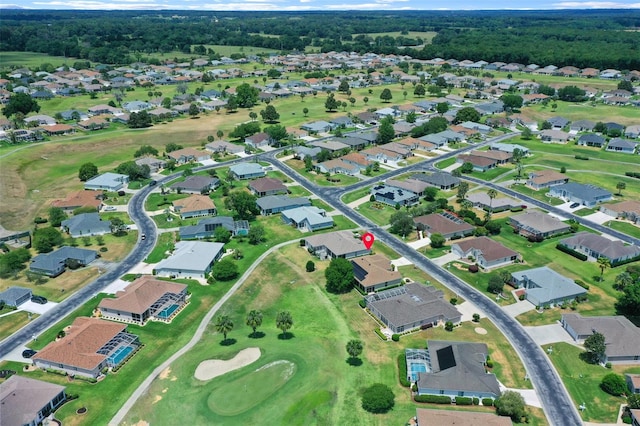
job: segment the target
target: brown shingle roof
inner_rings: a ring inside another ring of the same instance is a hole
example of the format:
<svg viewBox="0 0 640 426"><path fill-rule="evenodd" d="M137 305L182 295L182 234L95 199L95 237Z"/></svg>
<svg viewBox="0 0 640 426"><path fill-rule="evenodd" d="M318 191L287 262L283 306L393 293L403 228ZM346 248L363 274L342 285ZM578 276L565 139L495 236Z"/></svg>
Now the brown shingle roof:
<svg viewBox="0 0 640 426"><path fill-rule="evenodd" d="M531 182L539 185L560 180L568 180L567 176L563 174L553 170L542 170L540 171L532 172L530 175L530 180Z"/></svg>
<svg viewBox="0 0 640 426"><path fill-rule="evenodd" d="M480 157L483 157L499 161L506 161L512 158L512 154L507 152L495 150L481 151L476 150L471 152L471 156L472 155Z"/></svg>
<svg viewBox="0 0 640 426"><path fill-rule="evenodd" d="M103 299L98 306L100 308L108 308L133 313L142 314L148 309L166 293L179 294L188 286L185 285L156 279L150 276L145 276L136 280L128 286L122 291L117 292L114 299Z"/></svg>
<svg viewBox="0 0 640 426"><path fill-rule="evenodd" d="M487 237L483 236L464 241L458 242L457 245L465 253L471 249L475 249L480 251L485 260L489 262L495 260L514 256L518 256L518 253Z"/></svg>
<svg viewBox="0 0 640 426"><path fill-rule="evenodd" d="M33 360L42 360L70 366L75 366L83 369L92 370L106 358L106 355L99 354L96 352L117 335L126 329L126 325L94 318L82 317L78 317L74 321L65 337L57 341L52 342L43 349L33 356Z"/></svg>
<svg viewBox="0 0 640 426"><path fill-rule="evenodd" d="M497 162L495 159L489 158L473 155L464 154L457 157L463 162L469 162L475 166L482 167L488 167L493 165Z"/></svg>
<svg viewBox="0 0 640 426"><path fill-rule="evenodd" d="M176 208L182 213L207 210L214 209L216 208L214 203L209 197L205 195L193 194L187 198L179 200L174 201L173 204L174 208Z"/></svg>
<svg viewBox="0 0 640 426"><path fill-rule="evenodd" d="M92 207L98 208L102 202L99 198L103 195L103 191L90 191L84 190L69 194L65 199L52 201L52 206L62 208Z"/></svg>
<svg viewBox="0 0 640 426"><path fill-rule="evenodd" d="M287 191L287 187L278 179L267 177L263 177L254 180L249 183L249 187L255 191L259 193L273 191Z"/></svg>
<svg viewBox="0 0 640 426"><path fill-rule="evenodd" d="M463 221L457 222L439 214L432 214L416 217L414 219L414 223L423 225L428 229L430 233L439 233L445 235L457 232L466 232L473 231L474 227L471 225Z"/></svg>
<svg viewBox="0 0 640 426"><path fill-rule="evenodd" d="M351 259L351 262L361 267L367 273L363 280L358 280L362 285L364 287L368 287L383 283L389 282L401 279L401 275L398 271L390 269L391 263L388 258L380 254L370 255Z"/></svg>

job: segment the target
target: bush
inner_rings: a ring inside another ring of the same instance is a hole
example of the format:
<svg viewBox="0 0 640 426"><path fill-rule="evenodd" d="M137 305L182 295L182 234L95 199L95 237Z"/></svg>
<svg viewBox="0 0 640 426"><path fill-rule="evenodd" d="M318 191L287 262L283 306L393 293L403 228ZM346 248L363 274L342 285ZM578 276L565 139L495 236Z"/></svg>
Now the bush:
<svg viewBox="0 0 640 426"><path fill-rule="evenodd" d="M491 398L483 398L481 401L483 406L493 406L494 404L494 400Z"/></svg>
<svg viewBox="0 0 640 426"><path fill-rule="evenodd" d="M600 384L601 389L606 392L614 396L621 396L627 392L627 387L626 382L623 376L619 374L614 373L610 373L604 376Z"/></svg>
<svg viewBox="0 0 640 426"><path fill-rule="evenodd" d="M395 334L392 335L392 341L397 342L400 340L400 336L401 335L393 333Z"/></svg>
<svg viewBox="0 0 640 426"><path fill-rule="evenodd" d="M607 362L605 365L605 366L607 369L611 369L612 367L612 366L611 362Z"/></svg>
<svg viewBox="0 0 640 426"><path fill-rule="evenodd" d="M589 157L581 155L575 155L575 159L584 160L589 160Z"/></svg>
<svg viewBox="0 0 640 426"><path fill-rule="evenodd" d="M473 405L479 405L479 401L480 402L479 398L475 397L473 397Z"/></svg>
<svg viewBox="0 0 640 426"><path fill-rule="evenodd" d="M378 336L384 341L387 341L387 337L383 334L379 328L376 328L375 331Z"/></svg>
<svg viewBox="0 0 640 426"><path fill-rule="evenodd" d="M476 313L474 313L472 317L472 321L478 323L480 320L480 314Z"/></svg>
<svg viewBox="0 0 640 426"><path fill-rule="evenodd" d="M377 383L370 386L363 391L362 398L362 407L367 411L373 413L385 413L392 409L395 403L394 399L395 396L392 390L386 385L379 383Z"/></svg>
<svg viewBox="0 0 640 426"><path fill-rule="evenodd" d="M453 296L450 300L451 305L455 305L454 306L458 303L458 299L454 297Z"/></svg>
<svg viewBox="0 0 640 426"><path fill-rule="evenodd" d="M455 401L456 405L472 405L473 403L473 398L469 397L461 397L459 396L455 398Z"/></svg>
<svg viewBox="0 0 640 426"><path fill-rule="evenodd" d="M364 309L365 307L366 309L366 302L362 299L360 299L358 303L360 307Z"/></svg>
<svg viewBox="0 0 640 426"><path fill-rule="evenodd" d="M640 173L636 172L625 172L625 174L626 176L640 179Z"/></svg>
<svg viewBox="0 0 640 426"><path fill-rule="evenodd" d="M306 270L307 272L311 272L315 271L315 263L313 261L309 260L306 264Z"/></svg>
<svg viewBox="0 0 640 426"><path fill-rule="evenodd" d="M493 368L494 366L494 362L491 360L487 360L486 363L487 368Z"/></svg>
<svg viewBox="0 0 640 426"><path fill-rule="evenodd" d="M399 374L399 380L401 385L405 387L412 386L408 379L408 375L406 363L406 356L404 351L398 355L397 359L397 363Z"/></svg>
<svg viewBox="0 0 640 426"><path fill-rule="evenodd" d="M472 273L475 273L479 272L479 268L477 264L476 266L475 264L473 265L469 265L468 267L468 271Z"/></svg>
<svg viewBox="0 0 640 426"><path fill-rule="evenodd" d="M580 280L575 280L574 282L581 287L587 290L589 290L589 285Z"/></svg>
<svg viewBox="0 0 640 426"><path fill-rule="evenodd" d="M451 321L447 321L445 324L445 330L450 332L453 331L454 325Z"/></svg>
<svg viewBox="0 0 640 426"><path fill-rule="evenodd" d="M570 255L582 261L586 261L588 257L582 253L576 251L571 249L564 245L559 243L556 246L557 249Z"/></svg>
<svg viewBox="0 0 640 426"><path fill-rule="evenodd" d="M520 294L518 297L520 301L521 301L525 300L526 296L525 294Z"/></svg>
<svg viewBox="0 0 640 426"><path fill-rule="evenodd" d="M45 218L39 217L39 216L35 218L34 221L35 224L40 224L47 223L48 220Z"/></svg>
<svg viewBox="0 0 640 426"><path fill-rule="evenodd" d="M417 402L422 402L440 404L451 404L451 399L449 396L441 395L416 395L413 399Z"/></svg>

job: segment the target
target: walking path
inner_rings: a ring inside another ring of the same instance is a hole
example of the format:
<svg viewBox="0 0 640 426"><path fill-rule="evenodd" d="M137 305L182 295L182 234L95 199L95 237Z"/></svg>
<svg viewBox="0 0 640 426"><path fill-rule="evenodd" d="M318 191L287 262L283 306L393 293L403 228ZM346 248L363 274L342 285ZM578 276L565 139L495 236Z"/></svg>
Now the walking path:
<svg viewBox="0 0 640 426"><path fill-rule="evenodd" d="M242 276L229 290L207 313L200 323L194 335L188 343L176 352L164 362L153 370L153 371L138 387L111 420L108 425L119 425L124 419L126 415L136 402L147 390L155 378L164 370L197 344L202 337L206 328L213 317L229 298L233 296L254 270L268 255L284 246L295 243L299 243L299 238L291 241L281 243L272 247L261 255L245 272Z"/></svg>

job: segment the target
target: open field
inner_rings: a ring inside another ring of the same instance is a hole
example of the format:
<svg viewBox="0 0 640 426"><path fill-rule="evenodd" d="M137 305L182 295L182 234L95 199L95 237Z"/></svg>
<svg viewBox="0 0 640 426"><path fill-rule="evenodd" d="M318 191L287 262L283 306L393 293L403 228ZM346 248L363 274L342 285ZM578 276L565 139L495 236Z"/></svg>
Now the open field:
<svg viewBox="0 0 640 426"><path fill-rule="evenodd" d="M626 399L622 397L615 397L608 394L599 387L602 378L611 371L599 365L589 364L580 359L579 355L583 350L567 343L555 343L557 344L542 346L546 349L551 345L553 349L549 356L571 396L576 406L584 403L587 407L582 413L583 420L587 421L607 423L615 423L620 404L625 403ZM622 371L618 372L640 372L640 367L620 366Z"/></svg>
<svg viewBox="0 0 640 426"><path fill-rule="evenodd" d="M0 292L12 286L18 286L28 288L32 290L33 294L43 296L49 300L55 302L60 302L91 281L98 277L98 269L95 267L86 267L74 271L68 270L56 278L52 278L44 277L47 282L40 284L27 278L25 270L7 279L0 280Z"/></svg>
<svg viewBox="0 0 640 426"><path fill-rule="evenodd" d="M0 54L0 67L5 68L16 68L25 67L30 68L39 67L43 64L52 64L55 68L65 64L71 66L77 59L73 58L56 56L50 56L44 53L26 52L2 51Z"/></svg>
<svg viewBox="0 0 640 426"><path fill-rule="evenodd" d="M16 312L6 316L10 312L8 309L0 310L0 315L4 315L0 317L0 341L6 338L11 335L30 322L39 316L36 314L30 314L24 311Z"/></svg>
<svg viewBox="0 0 640 426"><path fill-rule="evenodd" d="M605 222L605 226L607 226L611 228L636 238L640 238L640 227L636 226L631 223L614 220L607 222Z"/></svg>
<svg viewBox="0 0 640 426"><path fill-rule="evenodd" d="M230 315L236 327L229 335L233 345L220 345L221 337L211 324L201 343L172 366L164 378L157 378L147 393L134 407L127 418L127 425L143 420L154 424L179 408L185 421L190 423L213 422L217 424L235 424L239 421L258 421L273 424L389 424L403 422L415 414L416 404L411 402L407 390L399 386L394 358L406 347L424 347L426 339L490 341L490 355L500 367L495 368L500 380L512 386L523 384L524 369L504 338L492 324L483 320L481 326L487 328L491 337L477 335L473 330L475 325L464 325L449 333L437 329L419 332L402 337L399 343L383 342L371 331L377 324L356 305L360 295L356 292L338 296L327 294L323 287L323 271L328 262L316 261L317 270L312 273L304 272L304 265L311 256L297 245L290 245L267 258L243 286L221 310L221 314ZM256 363L206 382L197 381L193 376L196 366L205 359L230 359L242 348L259 346L263 355ZM374 382L382 382L392 387L396 396L396 405L393 411L384 415L372 415L362 411L357 391ZM294 365L285 383L278 379L265 402L263 389L267 379L260 369L275 363ZM279 339L273 318L279 310L289 310L294 318L293 337L285 340ZM350 338L359 338L364 342L363 365L355 367L348 365L344 345ZM244 325L244 318L250 309L260 309L265 317L259 338L249 338L251 329ZM232 412L211 400L223 390L228 390L228 399L241 401ZM247 392L255 397L247 399Z"/></svg>

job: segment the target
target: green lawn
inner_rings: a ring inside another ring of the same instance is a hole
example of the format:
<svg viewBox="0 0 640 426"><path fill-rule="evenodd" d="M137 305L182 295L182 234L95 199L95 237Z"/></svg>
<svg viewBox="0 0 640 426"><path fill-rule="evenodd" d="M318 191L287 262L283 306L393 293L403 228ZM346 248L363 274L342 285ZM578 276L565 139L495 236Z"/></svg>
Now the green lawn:
<svg viewBox="0 0 640 426"><path fill-rule="evenodd" d="M341 198L344 203L347 204L360 199L366 196L370 195L370 189L371 188L368 187L347 193Z"/></svg>
<svg viewBox="0 0 640 426"><path fill-rule="evenodd" d="M615 423L620 404L625 403L625 398L612 396L600 389L599 385L603 377L611 371L598 365L589 364L581 360L579 356L582 349L566 343L556 343L552 345L553 350L549 356L570 394L576 406L584 403L587 407L582 413L582 419L586 421L606 423ZM543 346L547 350L549 345Z"/></svg>
<svg viewBox="0 0 640 426"><path fill-rule="evenodd" d="M378 225L383 226L389 225L389 220L392 215L398 211L395 208L379 202L372 202L368 201L355 208L358 213L367 218L373 222Z"/></svg>
<svg viewBox="0 0 640 426"><path fill-rule="evenodd" d="M490 169L484 172L474 171L468 175L476 178L488 181L490 181L508 172L510 168L504 167L495 167L497 168Z"/></svg>
<svg viewBox="0 0 640 426"><path fill-rule="evenodd" d="M173 202L177 200L186 198L190 195L188 194L166 193L163 195L159 193L151 193L145 202L145 210L150 211L154 211L167 209L171 207Z"/></svg>
<svg viewBox="0 0 640 426"><path fill-rule="evenodd" d="M329 181L325 175L314 172L309 172L305 171L305 167L303 161L292 159L284 162L301 175L313 182L321 186L345 186L360 182L360 179L354 176L339 174L330 175Z"/></svg>
<svg viewBox="0 0 640 426"><path fill-rule="evenodd" d="M56 67L66 64L70 66L78 59L73 58L56 56L51 56L43 53L29 52L22 52L4 51L0 53L0 63L2 68L8 68L13 67L18 68L23 67L32 68L39 67L43 64L50 64Z"/></svg>
<svg viewBox="0 0 640 426"><path fill-rule="evenodd" d="M513 190L551 205L556 206L565 203L560 199L555 197L551 197L546 195L548 191L544 189L537 191L523 184L514 184L509 187Z"/></svg>
<svg viewBox="0 0 640 426"><path fill-rule="evenodd" d="M308 197L312 194L300 185L292 185L287 187L290 195L292 197Z"/></svg>
<svg viewBox="0 0 640 426"><path fill-rule="evenodd" d="M173 232L167 232L159 234L158 239L156 245L152 251L145 260L146 263L157 263L166 258L167 258L166 252L172 250L175 246L175 236Z"/></svg>
<svg viewBox="0 0 640 426"><path fill-rule="evenodd" d="M0 341L11 335L30 322L39 316L36 314L30 314L27 312L21 311L7 315L6 314L10 312L8 308L0 310L0 315L5 315L0 318Z"/></svg>
<svg viewBox="0 0 640 426"><path fill-rule="evenodd" d="M447 159L446 159L435 164L436 167L441 170L446 168L452 165L456 162L456 158L455 157L451 157Z"/></svg>
<svg viewBox="0 0 640 426"><path fill-rule="evenodd" d="M605 225L611 228L636 238L640 238L640 227L639 227L628 222L624 222L613 220L604 223Z"/></svg>

